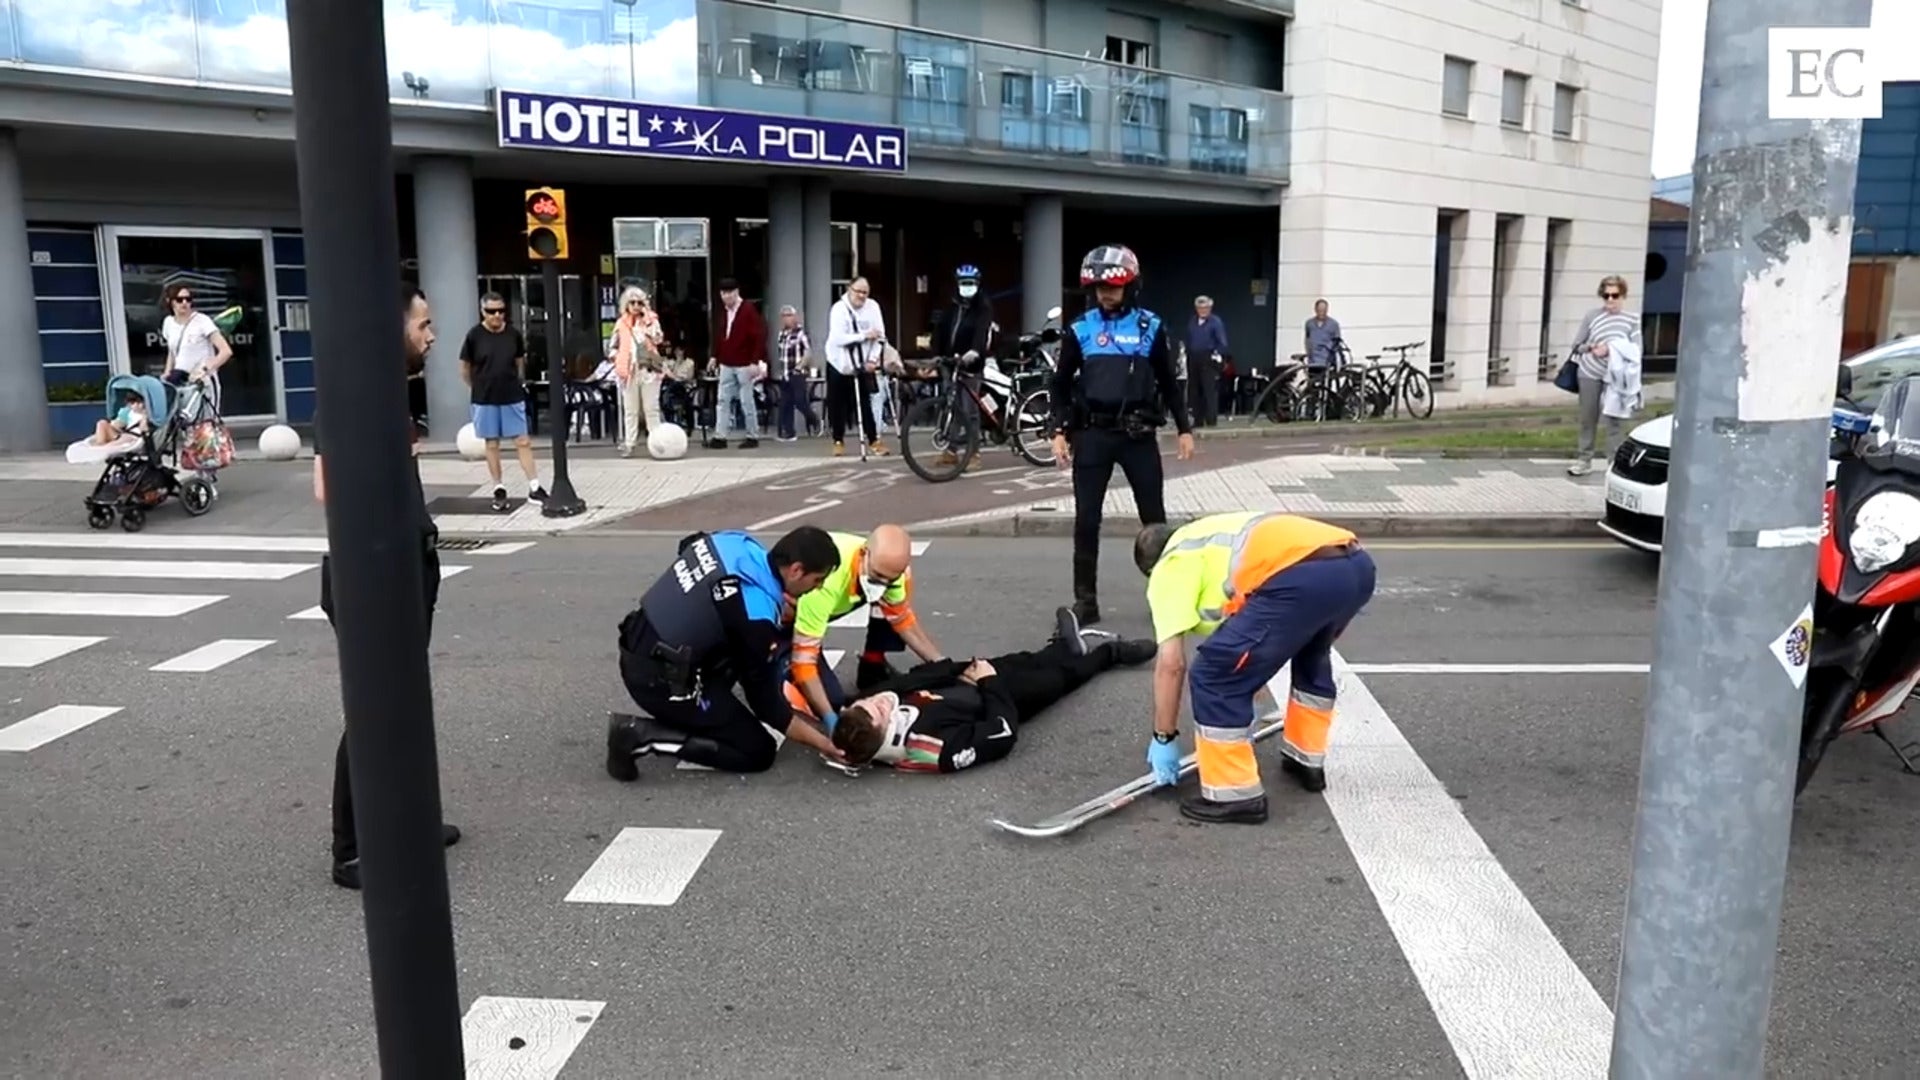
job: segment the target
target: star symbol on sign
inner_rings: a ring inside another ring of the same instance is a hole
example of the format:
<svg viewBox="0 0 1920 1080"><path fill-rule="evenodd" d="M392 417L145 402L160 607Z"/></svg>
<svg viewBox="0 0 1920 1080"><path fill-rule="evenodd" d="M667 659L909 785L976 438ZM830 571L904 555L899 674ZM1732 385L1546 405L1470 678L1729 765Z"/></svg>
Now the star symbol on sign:
<svg viewBox="0 0 1920 1080"><path fill-rule="evenodd" d="M672 123L673 130L676 135L681 135L685 133L688 126L687 121L682 118L676 118Z"/></svg>
<svg viewBox="0 0 1920 1080"><path fill-rule="evenodd" d="M658 132L662 130L664 123L657 113L648 120L648 128L650 132Z"/></svg>

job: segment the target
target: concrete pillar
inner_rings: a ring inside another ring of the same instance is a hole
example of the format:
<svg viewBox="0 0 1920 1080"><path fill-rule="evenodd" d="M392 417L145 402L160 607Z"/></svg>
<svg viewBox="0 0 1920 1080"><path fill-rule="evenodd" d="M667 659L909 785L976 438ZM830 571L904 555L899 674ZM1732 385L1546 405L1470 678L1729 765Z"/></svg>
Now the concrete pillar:
<svg viewBox="0 0 1920 1080"><path fill-rule="evenodd" d="M432 441L450 444L470 417L471 393L459 374L459 350L468 330L478 322L478 267L472 168L470 159L459 157L424 157L415 159L413 177L417 255L420 263L419 283L433 306L438 337L426 366L427 400Z"/></svg>
<svg viewBox="0 0 1920 1080"><path fill-rule="evenodd" d="M765 317L769 328L768 347L770 360L778 353L777 336L780 308L790 304L806 314L808 291L804 185L799 178L775 177L768 184L768 278L765 291Z"/></svg>
<svg viewBox="0 0 1920 1080"><path fill-rule="evenodd" d="M838 297L833 284L831 186L825 178L810 178L805 182L802 199L803 258L804 262L803 285L805 323L816 356L824 357L826 340L830 330L830 309Z"/></svg>
<svg viewBox="0 0 1920 1080"><path fill-rule="evenodd" d="M1547 219L1544 215L1528 215L1519 223L1517 241L1507 255L1509 270L1506 298L1503 309L1502 352L1512 359L1510 385L1521 388L1531 387L1540 381L1541 332L1544 304Z"/></svg>
<svg viewBox="0 0 1920 1080"><path fill-rule="evenodd" d="M1469 401L1484 397L1488 384L1495 213L1476 210L1461 213L1452 220L1448 307L1447 346L1448 376L1443 387L1460 392Z"/></svg>
<svg viewBox="0 0 1920 1080"><path fill-rule="evenodd" d="M42 365L20 161L14 130L0 127L0 453L46 450L52 443L44 373Z"/></svg>
<svg viewBox="0 0 1920 1080"><path fill-rule="evenodd" d="M1020 326L1011 329L1017 333L1029 332L1044 323L1047 310L1061 301L1066 259L1064 249L1064 209L1062 196L1036 193L1027 197L1023 230L1022 316Z"/></svg>

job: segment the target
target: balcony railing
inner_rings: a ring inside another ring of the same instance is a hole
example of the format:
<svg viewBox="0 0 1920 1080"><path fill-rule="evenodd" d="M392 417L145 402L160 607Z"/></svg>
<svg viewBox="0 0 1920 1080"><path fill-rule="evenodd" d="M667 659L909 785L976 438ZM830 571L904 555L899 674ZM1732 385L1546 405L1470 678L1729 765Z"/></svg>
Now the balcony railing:
<svg viewBox="0 0 1920 1080"><path fill-rule="evenodd" d="M392 95L397 100L486 107L495 86L901 125L916 151L999 152L1027 158L1125 164L1175 172L1285 179L1288 161L1289 99L1280 93L1048 52L737 0L386 0L386 36ZM284 0L75 0L9 0L0 6L0 63L208 86L285 90L290 86Z"/></svg>
<svg viewBox="0 0 1920 1080"><path fill-rule="evenodd" d="M904 126L916 151L944 147L1049 158L1138 165L1175 171L1285 179L1288 159L1289 99L1283 94L1061 54L738 0L699 0L702 105Z"/></svg>

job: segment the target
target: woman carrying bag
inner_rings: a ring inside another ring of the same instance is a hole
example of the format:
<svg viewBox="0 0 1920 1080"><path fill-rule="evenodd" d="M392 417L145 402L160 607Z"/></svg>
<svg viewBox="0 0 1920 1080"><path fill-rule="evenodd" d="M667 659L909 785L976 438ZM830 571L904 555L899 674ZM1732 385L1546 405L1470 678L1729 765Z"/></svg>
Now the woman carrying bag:
<svg viewBox="0 0 1920 1080"><path fill-rule="evenodd" d="M1610 461L1617 445L1622 421L1631 418L1642 405L1642 360L1640 316L1623 308L1628 289L1623 277L1611 274L1602 280L1599 291L1602 305L1584 317L1571 349L1572 355L1555 378L1556 387L1578 394L1579 438L1577 459L1567 469L1569 476L1585 476L1591 472L1600 420L1606 417L1605 460Z"/></svg>

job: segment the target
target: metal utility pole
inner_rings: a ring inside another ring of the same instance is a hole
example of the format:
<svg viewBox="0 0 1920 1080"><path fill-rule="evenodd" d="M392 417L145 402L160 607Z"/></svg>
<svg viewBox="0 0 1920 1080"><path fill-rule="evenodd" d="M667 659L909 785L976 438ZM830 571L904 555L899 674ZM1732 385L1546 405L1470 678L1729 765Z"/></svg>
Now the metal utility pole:
<svg viewBox="0 0 1920 1080"><path fill-rule="evenodd" d="M419 513L410 447L388 82L381 0L289 0L288 15L298 175L314 339L319 416L330 480L326 504L333 598L380 1062L385 1077L449 1079L464 1076L461 1019L445 862L419 538L409 524ZM464 311L465 297L444 299Z"/></svg>
<svg viewBox="0 0 1920 1080"><path fill-rule="evenodd" d="M553 481L541 513L546 517L572 517L584 512L587 507L571 483L569 465L566 396L567 379L560 269L557 260L542 260L543 282L548 305L545 331L549 361L548 377L550 422L552 428L551 469Z"/></svg>
<svg viewBox="0 0 1920 1080"><path fill-rule="evenodd" d="M1611 1075L1616 1080L1702 1076L1761 1078L1793 810L1793 791L1826 457L1852 227L1851 208L1859 145L1859 121L1769 120L1769 27L1866 26L1871 0L1712 0L1708 10L1673 459L1630 887L1618 984Z"/></svg>

